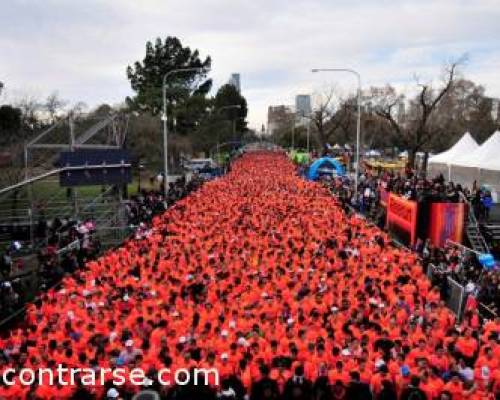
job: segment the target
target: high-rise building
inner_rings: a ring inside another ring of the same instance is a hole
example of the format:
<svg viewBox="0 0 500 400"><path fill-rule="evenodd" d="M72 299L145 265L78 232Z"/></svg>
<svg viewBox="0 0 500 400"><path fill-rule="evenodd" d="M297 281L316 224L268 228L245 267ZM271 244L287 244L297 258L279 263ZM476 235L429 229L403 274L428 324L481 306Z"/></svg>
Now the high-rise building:
<svg viewBox="0 0 500 400"><path fill-rule="evenodd" d="M229 84L235 87L239 93L241 93L240 76L240 74L238 73L232 73L228 83Z"/></svg>
<svg viewBox="0 0 500 400"><path fill-rule="evenodd" d="M311 96L302 94L296 96L295 101L296 114L300 117L301 116L306 116L310 115L312 110L311 103Z"/></svg>
<svg viewBox="0 0 500 400"><path fill-rule="evenodd" d="M291 106L281 105L276 106L268 106L268 134L271 135L276 131L287 124L291 124L295 115L293 110Z"/></svg>
<svg viewBox="0 0 500 400"><path fill-rule="evenodd" d="M494 122L497 122L500 118L500 99L496 98L492 98L490 99L491 103L491 117Z"/></svg>

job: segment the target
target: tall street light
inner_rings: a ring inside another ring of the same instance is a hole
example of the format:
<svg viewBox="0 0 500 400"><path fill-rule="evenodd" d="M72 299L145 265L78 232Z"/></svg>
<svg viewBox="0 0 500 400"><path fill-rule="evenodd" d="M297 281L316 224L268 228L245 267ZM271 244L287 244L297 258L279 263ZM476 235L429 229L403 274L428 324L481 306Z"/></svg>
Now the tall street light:
<svg viewBox="0 0 500 400"><path fill-rule="evenodd" d="M168 131L167 100L166 96L167 82L167 78L171 75L184 72L203 72L206 70L204 68L196 67L191 68L181 68L172 70L168 72L163 75L162 86L163 110L163 114L162 118L163 124L163 130L164 164L164 190L165 202L168 196Z"/></svg>
<svg viewBox="0 0 500 400"><path fill-rule="evenodd" d="M356 150L355 173L355 194L358 190L359 161L360 143L360 131L361 109L360 101L361 93L361 78L360 74L356 71L352 69L342 68L315 69L310 70L314 73L321 72L347 72L352 74L356 76L358 85L357 94L357 122L356 145Z"/></svg>

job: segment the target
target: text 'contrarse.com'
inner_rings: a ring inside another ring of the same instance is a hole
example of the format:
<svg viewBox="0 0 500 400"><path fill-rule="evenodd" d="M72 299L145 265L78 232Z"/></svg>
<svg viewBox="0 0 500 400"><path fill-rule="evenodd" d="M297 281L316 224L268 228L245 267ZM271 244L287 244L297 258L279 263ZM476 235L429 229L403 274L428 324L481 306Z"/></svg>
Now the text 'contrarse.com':
<svg viewBox="0 0 500 400"><path fill-rule="evenodd" d="M103 386L110 382L115 386L131 385L136 386L149 386L156 382L163 386L206 385L219 385L219 373L217 369L196 368L192 369L182 368L174 370L163 368L153 374L148 373L140 368L127 369L123 368L67 368L60 364L55 369L45 368L34 369L24 368L17 370L13 368L7 368L2 371L0 376L4 385L9 386L20 384L24 386L42 385L73 386L77 384L90 387Z"/></svg>

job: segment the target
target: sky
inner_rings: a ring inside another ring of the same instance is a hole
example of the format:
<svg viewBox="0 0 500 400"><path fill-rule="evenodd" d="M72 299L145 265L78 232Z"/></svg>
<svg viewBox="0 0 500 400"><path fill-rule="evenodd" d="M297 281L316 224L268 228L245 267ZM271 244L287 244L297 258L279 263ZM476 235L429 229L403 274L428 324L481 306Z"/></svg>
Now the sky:
<svg viewBox="0 0 500 400"><path fill-rule="evenodd" d="M0 102L14 101L20 97L28 95L42 100L55 91L72 105L83 100L90 108L102 103L117 104L132 93L126 74L126 66L144 57L146 41L160 37L177 36L184 45L199 49L202 56L210 55L213 61L210 75L214 80L214 89L226 83L233 72L241 73L242 93L248 101L250 126L259 129L267 120L268 105L293 104L296 94L319 93L330 87L346 94L355 88L354 76L343 73L311 74L311 68L353 68L361 74L363 87L391 84L409 94L415 86L415 77L420 81L435 81L441 74L445 63L467 54L467 61L460 69L465 77L485 86L487 95L500 98L500 0L210 0L2 0L0 11L0 79L6 86Z"/></svg>

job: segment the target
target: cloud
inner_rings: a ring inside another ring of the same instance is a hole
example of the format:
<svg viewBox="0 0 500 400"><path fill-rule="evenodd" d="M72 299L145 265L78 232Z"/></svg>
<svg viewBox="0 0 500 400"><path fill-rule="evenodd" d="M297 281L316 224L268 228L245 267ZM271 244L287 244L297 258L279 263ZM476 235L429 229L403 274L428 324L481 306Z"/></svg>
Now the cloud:
<svg viewBox="0 0 500 400"><path fill-rule="evenodd" d="M439 76L443 63L466 52L470 60L463 70L464 75L484 85L491 96L500 96L500 86L496 77L500 58L499 29L500 8L497 0L404 0L396 2L385 0L293 0L256 0L252 1L232 0L84 0L66 1L60 0L30 1L12 0L3 4L0 28L0 80L4 80L10 93L16 90L32 91L44 96L57 89L63 98L76 102L82 100L91 105L107 102L116 103L131 93L125 73L126 66L143 57L145 41L174 34L184 43L213 58L213 76L216 86L224 84L232 72L241 72L243 94L248 98L250 125L259 128L267 120L267 107L272 104L293 103L294 94L315 91L334 83L344 92L355 89L355 80L347 74L310 74L311 67L348 67L357 69L361 73L364 86L392 83L399 88L411 90L414 74L427 81Z"/></svg>

